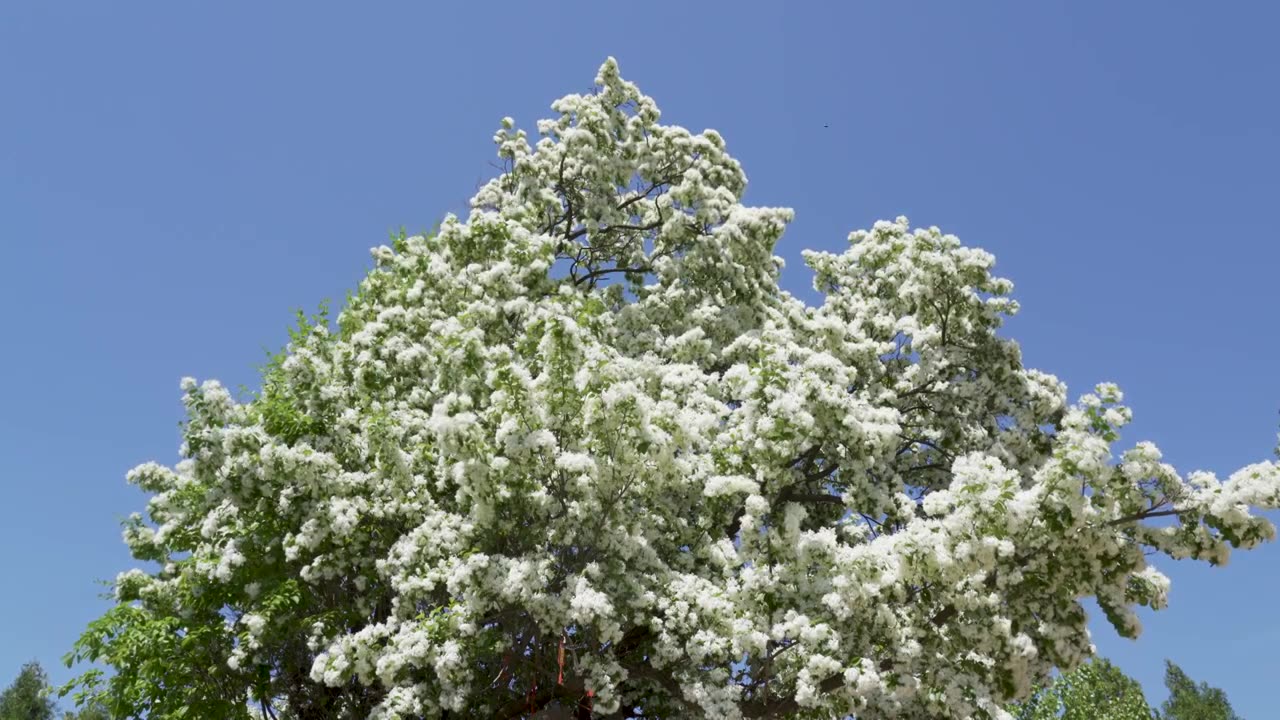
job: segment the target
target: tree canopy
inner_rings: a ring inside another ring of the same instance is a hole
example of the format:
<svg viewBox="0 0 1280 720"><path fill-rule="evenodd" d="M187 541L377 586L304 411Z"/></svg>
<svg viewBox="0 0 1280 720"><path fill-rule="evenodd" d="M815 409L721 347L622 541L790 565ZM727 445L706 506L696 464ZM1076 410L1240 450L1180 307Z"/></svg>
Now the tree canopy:
<svg viewBox="0 0 1280 720"><path fill-rule="evenodd" d="M1083 664L1034 692L1030 698L1012 709L1016 720L1155 720L1156 714L1147 703L1140 684L1107 660L1099 658Z"/></svg>
<svg viewBox="0 0 1280 720"><path fill-rule="evenodd" d="M1165 684L1170 694L1158 712L1149 706L1139 683L1105 659L1098 658L1058 677L1034 691L1028 699L1011 707L1015 720L1241 720L1232 709L1224 691L1204 683L1195 683L1176 663L1166 660Z"/></svg>
<svg viewBox="0 0 1280 720"><path fill-rule="evenodd" d="M15 679L0 695L0 720L53 720L56 710L56 705L47 692L49 688L47 674L39 663L33 661L25 664Z"/></svg>
<svg viewBox="0 0 1280 720"><path fill-rule="evenodd" d="M1197 684L1177 665L1170 661L1166 661L1165 683L1170 694L1161 707L1160 720L1241 720L1233 710L1224 691L1210 686L1203 682Z"/></svg>
<svg viewBox="0 0 1280 720"><path fill-rule="evenodd" d="M38 662L33 661L24 665L18 675L10 686L0 693L0 720L54 720L58 712L58 708L52 698L55 689L49 685L47 673ZM91 702L76 712L67 711L62 714L62 720L112 720L105 708L96 702Z"/></svg>
<svg viewBox="0 0 1280 720"><path fill-rule="evenodd" d="M476 193L468 218L447 217L433 235L395 237L330 327L327 313L303 319L253 397L238 400L216 381L184 379L183 460L172 468L147 462L127 477L152 497L124 530L129 549L144 566L118 576L115 606L87 629L69 660L104 662L113 672L81 677L82 699L101 699L118 718L513 718L553 712L616 718L1002 718L1056 667L1070 671L1093 654L1081 599L1095 597L1121 635L1140 633L1134 607L1163 608L1170 585L1148 554L1224 563L1230 550L1273 538L1273 525L1250 510L1280 505L1280 470L1270 461L1246 466L1223 481L1208 473L1177 474L1150 442L1112 450L1131 415L1117 386L1104 383L1072 404L1055 376L1023 366L1018 345L999 331L1017 307L1010 282L992 274L994 257L934 228L912 229L905 217L852 233L843 252L805 252L821 302L810 306L781 289L775 248L793 212L741 204L747 178L718 133L661 124L659 109L608 60L591 93L560 98L535 143L507 117L494 137L505 170Z"/></svg>

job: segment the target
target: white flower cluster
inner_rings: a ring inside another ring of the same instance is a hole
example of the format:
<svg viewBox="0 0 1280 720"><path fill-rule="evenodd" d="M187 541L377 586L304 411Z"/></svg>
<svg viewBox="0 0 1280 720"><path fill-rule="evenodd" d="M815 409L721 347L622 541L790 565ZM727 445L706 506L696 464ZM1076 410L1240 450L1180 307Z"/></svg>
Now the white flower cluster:
<svg viewBox="0 0 1280 720"><path fill-rule="evenodd" d="M1251 464L1223 483L1205 473L1182 478L1146 443L1113 457L1112 446L1130 416L1116 387L1105 384L1070 407L1056 378L1022 366L1018 346L996 332L1015 310L1009 282L992 276L993 257L933 228L912 231L904 217L852 235L844 253L805 253L825 302L810 308L778 288L779 259L771 254L792 212L740 205L747 178L718 135L659 124L659 110L609 62L601 68L596 93L559 99L535 146L506 118L495 138L508 170L478 191L467 221L450 216L433 237L403 237L373 253L378 265L341 313L336 332L317 325L299 333L255 400L240 405L217 383L186 381L185 463L174 470L143 464L129 478L149 493L152 527L133 521L125 536L139 558L160 560L163 572L122 574L118 594L160 613L215 606L235 620L225 629L226 656L246 688L256 688L266 667L291 707L304 707L298 677L326 688L328 703L375 718L491 717L593 691L598 711L643 706L645 717L995 718L1056 667L1072 668L1092 653L1080 600L1095 596L1121 633L1138 634L1134 606L1164 607L1169 582L1147 562L1147 550L1223 563L1229 549L1272 539L1275 530L1251 509L1280 506L1280 471L1274 463Z"/></svg>

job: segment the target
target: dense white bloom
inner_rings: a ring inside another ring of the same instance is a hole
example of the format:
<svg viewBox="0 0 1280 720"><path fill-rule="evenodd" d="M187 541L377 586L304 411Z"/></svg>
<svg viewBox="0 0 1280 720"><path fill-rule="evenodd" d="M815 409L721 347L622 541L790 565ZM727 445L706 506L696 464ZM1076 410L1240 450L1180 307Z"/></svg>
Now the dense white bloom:
<svg viewBox="0 0 1280 720"><path fill-rule="evenodd" d="M608 61L592 94L562 97L534 143L507 117L494 137L507 170L478 191L466 220L449 216L434 236L403 237L372 252L377 265L329 331L317 323L301 328L255 400L238 404L219 384L182 380L188 412L181 466L142 465L129 478L149 493L152 528L133 520L125 534L137 557L162 563L163 572L121 574L116 592L153 618L190 617L218 629L208 646L229 673L216 682L249 693L268 671L280 692L310 681L346 716L382 718L505 717L593 693L599 711L642 706L646 717L703 717L1003 718L1002 704L1093 653L1080 600L1095 596L1121 633L1139 633L1134 606L1164 607L1170 583L1147 562L1147 550L1223 563L1230 549L1273 539L1273 527L1252 510L1280 506L1280 471L1274 463L1251 464L1222 482L1205 473L1183 478L1146 442L1117 455L1112 446L1131 417L1115 385L1103 384L1071 406L1057 378L1022 366L1018 346L996 332L1016 308L1009 282L991 275L994 257L934 228L912 230L904 217L853 233L844 253L805 252L824 302L811 308L779 289L775 249L792 211L741 206L746 177L718 134L658 124L659 110Z"/></svg>

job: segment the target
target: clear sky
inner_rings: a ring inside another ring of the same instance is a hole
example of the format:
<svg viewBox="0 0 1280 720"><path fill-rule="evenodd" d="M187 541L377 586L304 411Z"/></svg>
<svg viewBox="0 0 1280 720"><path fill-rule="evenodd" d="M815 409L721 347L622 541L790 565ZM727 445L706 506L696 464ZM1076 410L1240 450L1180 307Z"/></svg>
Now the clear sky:
<svg viewBox="0 0 1280 720"><path fill-rule="evenodd" d="M607 55L664 110L664 122L719 130L749 176L748 204L794 206L798 216L780 245L786 288L813 299L800 250L843 248L848 231L903 214L994 252L1024 309L1008 331L1022 342L1026 363L1059 375L1076 397L1098 381L1118 381L1137 415L1121 446L1151 438L1177 468L1220 472L1270 457L1280 416L1277 214L1280 210L1280 8L1271 3L515 3L200 3L9 2L0 4L0 304L5 317L0 366L0 684L7 684L24 660L38 658L59 682L69 677L58 661L86 622L106 609L94 582L131 567L117 521L146 502L123 476L143 461L176 462L182 375L252 386L265 352L283 346L294 309L341 297L372 266L367 252L395 229L426 230L447 211L460 211L495 159L491 136L505 114L530 130L562 94L586 91ZM1143 616L1148 631L1134 644L1094 622L1096 643L1160 702L1163 658L1228 692L1238 711L1254 720L1275 717L1280 546L1268 545L1217 569L1164 562L1174 581L1170 610Z"/></svg>

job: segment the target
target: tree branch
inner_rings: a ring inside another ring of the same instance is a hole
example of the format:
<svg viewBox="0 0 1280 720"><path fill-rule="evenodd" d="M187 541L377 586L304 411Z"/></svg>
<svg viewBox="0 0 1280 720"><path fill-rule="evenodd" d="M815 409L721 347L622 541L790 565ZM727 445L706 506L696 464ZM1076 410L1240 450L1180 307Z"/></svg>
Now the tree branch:
<svg viewBox="0 0 1280 720"><path fill-rule="evenodd" d="M1167 510L1163 511L1145 511L1116 519L1106 522L1103 526L1110 527L1157 517L1176 516L1186 511L1172 510Z"/></svg>
<svg viewBox="0 0 1280 720"><path fill-rule="evenodd" d="M791 492L789 489L781 494L778 499L778 503L787 502L794 502L803 503L807 502L816 503L823 503L843 505L844 503L840 496L823 493L809 493Z"/></svg>

